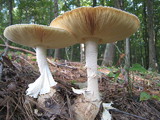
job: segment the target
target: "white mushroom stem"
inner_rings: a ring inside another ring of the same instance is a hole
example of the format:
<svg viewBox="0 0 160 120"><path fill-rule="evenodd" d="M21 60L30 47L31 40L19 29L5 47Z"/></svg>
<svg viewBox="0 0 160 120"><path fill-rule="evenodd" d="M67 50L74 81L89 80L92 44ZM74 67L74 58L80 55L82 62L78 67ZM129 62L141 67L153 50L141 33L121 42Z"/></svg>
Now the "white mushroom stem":
<svg viewBox="0 0 160 120"><path fill-rule="evenodd" d="M42 47L37 47L36 50L36 56L39 69L41 75L40 76L34 83L29 84L29 88L27 90L27 95L31 96L32 97L37 98L39 94L42 95L40 94L45 94L50 92L50 87L55 86L57 84L53 78L48 65L46 57L46 49Z"/></svg>
<svg viewBox="0 0 160 120"><path fill-rule="evenodd" d="M86 59L87 75L88 78L87 83L87 92L88 90L91 94L92 101L93 100L100 100L98 85L97 67L97 54L98 56L97 46L98 46L96 41L94 40L89 40L85 42L86 46Z"/></svg>

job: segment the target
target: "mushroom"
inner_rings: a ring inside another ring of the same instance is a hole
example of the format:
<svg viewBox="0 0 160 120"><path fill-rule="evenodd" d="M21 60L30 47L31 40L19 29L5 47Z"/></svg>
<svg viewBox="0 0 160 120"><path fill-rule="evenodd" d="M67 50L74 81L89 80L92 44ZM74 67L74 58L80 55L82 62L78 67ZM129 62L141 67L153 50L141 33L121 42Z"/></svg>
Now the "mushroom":
<svg viewBox="0 0 160 120"><path fill-rule="evenodd" d="M50 26L53 26L57 28L61 28L66 30L73 34L73 36L77 39L78 43L85 43L86 45L86 57L87 77L88 77L87 84L87 91L85 92L86 96L86 97L90 99L90 101L100 101L100 96L98 86L97 65L97 53L98 55L97 48L98 44L104 44L114 42L120 40L122 40L130 36L134 33L136 32L140 25L139 19L134 15L124 11L117 9L109 7L81 7L65 13L62 15L56 18L51 22Z"/></svg>
<svg viewBox="0 0 160 120"><path fill-rule="evenodd" d="M34 24L15 24L17 25L12 25L8 27L4 30L4 36L11 41L22 45L31 47L36 48L36 57L40 73L40 77L33 83L29 84L29 88L27 90L27 95L31 96L32 97L37 98L39 94L45 94L50 92L50 87L55 86L57 83L53 78L48 65L47 62L46 56L46 52L47 48L61 48L75 44L75 43L72 38L73 38L71 34L65 30L58 28L51 27L42 25Z"/></svg>

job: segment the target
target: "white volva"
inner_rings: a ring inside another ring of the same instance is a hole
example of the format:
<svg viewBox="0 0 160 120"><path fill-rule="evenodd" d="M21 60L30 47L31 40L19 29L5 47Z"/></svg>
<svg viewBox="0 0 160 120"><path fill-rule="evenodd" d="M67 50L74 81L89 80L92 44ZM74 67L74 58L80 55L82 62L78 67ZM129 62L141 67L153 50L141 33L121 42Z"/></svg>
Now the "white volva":
<svg viewBox="0 0 160 120"><path fill-rule="evenodd" d="M114 104L112 102L110 103L103 103L102 105L104 110L103 111L102 115L101 120L111 120L112 118L111 114L109 113L109 109L116 109L110 105Z"/></svg>
<svg viewBox="0 0 160 120"><path fill-rule="evenodd" d="M34 83L29 84L29 88L27 90L27 95L31 96L32 97L37 98L39 94L42 95L40 94L45 94L50 92L50 87L55 86L57 84L53 78L48 65L46 57L46 49L42 47L37 47L36 50L36 56L39 69L41 75L40 76Z"/></svg>

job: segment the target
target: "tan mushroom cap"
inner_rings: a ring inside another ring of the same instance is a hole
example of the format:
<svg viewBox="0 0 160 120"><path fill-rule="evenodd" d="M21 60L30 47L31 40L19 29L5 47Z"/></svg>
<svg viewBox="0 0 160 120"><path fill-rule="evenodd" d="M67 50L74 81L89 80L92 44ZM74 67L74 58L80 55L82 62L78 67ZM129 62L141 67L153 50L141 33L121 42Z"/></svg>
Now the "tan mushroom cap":
<svg viewBox="0 0 160 120"><path fill-rule="evenodd" d="M11 41L19 44L31 47L35 47L40 46L47 48L61 48L69 46L75 44L75 41L73 39L73 35L71 35L68 31L58 28L51 27L49 26L34 24L15 24L17 25L12 25L8 27L4 30L4 36Z"/></svg>
<svg viewBox="0 0 160 120"><path fill-rule="evenodd" d="M140 25L139 19L134 15L123 11L121 10L109 7L81 7L65 13L62 15L56 18L51 22L50 26L53 26L58 28L62 28L70 32L77 38L78 42L85 42L83 41L87 38L95 38L99 39L99 43L101 44L113 42L120 40L122 40L130 36L134 33L136 32Z"/></svg>

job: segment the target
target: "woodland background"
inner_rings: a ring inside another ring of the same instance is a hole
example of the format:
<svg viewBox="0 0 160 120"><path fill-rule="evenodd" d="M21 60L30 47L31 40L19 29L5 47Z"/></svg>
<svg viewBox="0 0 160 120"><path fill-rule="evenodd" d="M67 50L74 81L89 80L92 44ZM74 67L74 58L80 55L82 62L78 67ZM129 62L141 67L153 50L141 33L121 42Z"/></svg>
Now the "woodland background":
<svg viewBox="0 0 160 120"><path fill-rule="evenodd" d="M4 44L4 39L6 44L7 40L3 36L3 32L6 27L13 24L36 24L49 25L52 20L57 16L67 11L83 6L109 6L118 8L134 14L139 18L141 25L138 31L128 39L115 43L99 45L99 49L98 62L99 65L109 66L113 65L117 67L125 65L125 58L127 58L126 64L131 65L137 63L141 65L147 69L155 71L159 71L160 57L160 29L160 0L0 0L0 36L1 34L0 43L1 45L0 48L3 52L4 48L2 44ZM72 46L62 49L48 50L48 55L59 59L65 59L71 61L79 61L83 62L85 58L84 57L85 52L84 51L84 45L76 45ZM24 48L32 51L34 49L23 46L18 45L14 43L9 42L10 45Z"/></svg>
<svg viewBox="0 0 160 120"><path fill-rule="evenodd" d="M39 75L34 49L14 43L9 41L3 36L3 32L6 27L15 24L35 24L50 25L50 23L55 17L75 8L85 6L108 6L118 8L136 15L140 21L140 27L137 32L130 37L118 42L114 43L99 45L98 48L98 75L100 75L99 82L99 88L102 95L102 101L106 103L113 101L113 106L119 110L117 111L111 111L114 120L160 120L160 74L158 74L160 71L160 18L160 0L0 0L0 76L0 119L5 120L13 119L34 120L46 118L50 119L50 115L43 108L41 117L40 115L32 111L37 105L37 110L39 106L31 99L26 98L25 92L28 87L28 84L31 83L37 79ZM77 45L67 47L62 49L48 50L49 65L55 79L62 87L58 87L61 95L64 101L69 95L70 101L74 100L73 99L72 93L68 86L77 85L76 83L82 83L86 81L87 76L85 66L85 44L75 44ZM63 114L62 109L57 109L57 107L53 107L48 109L59 111L59 114L53 115L59 120L72 120L70 112ZM64 102L58 106L65 106L64 110L70 110L69 103ZM100 113L95 120L100 120L101 113ZM32 108L28 107L28 103L33 104ZM23 51L27 52L25 55ZM65 92L63 88L67 89Z"/></svg>

